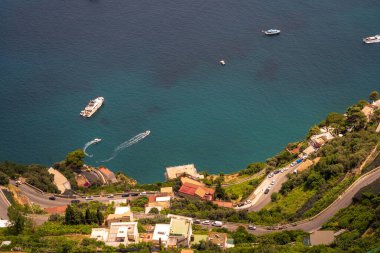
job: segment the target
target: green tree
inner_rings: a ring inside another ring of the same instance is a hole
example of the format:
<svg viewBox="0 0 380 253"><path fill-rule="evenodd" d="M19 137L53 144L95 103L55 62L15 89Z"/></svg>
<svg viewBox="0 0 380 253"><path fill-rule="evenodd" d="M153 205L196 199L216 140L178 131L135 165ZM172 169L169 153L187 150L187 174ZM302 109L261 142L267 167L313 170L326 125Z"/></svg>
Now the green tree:
<svg viewBox="0 0 380 253"><path fill-rule="evenodd" d="M79 171L82 167L84 164L84 160L85 155L83 151L84 150L78 149L67 154L65 162L67 167L71 168L72 170Z"/></svg>
<svg viewBox="0 0 380 253"><path fill-rule="evenodd" d="M99 227L100 226L103 224L104 220L104 216L100 210L98 208L96 214L96 215Z"/></svg>
<svg viewBox="0 0 380 253"><path fill-rule="evenodd" d="M159 214L159 210L156 208L155 207L151 208L151 210L149 212L149 214Z"/></svg>
<svg viewBox="0 0 380 253"><path fill-rule="evenodd" d="M71 205L68 205L65 212L65 224L69 225L72 224L73 224L74 217L74 213L73 213L74 211Z"/></svg>
<svg viewBox="0 0 380 253"><path fill-rule="evenodd" d="M91 212L89 208L88 207L85 211L85 220L87 224L89 224L93 223Z"/></svg>
<svg viewBox="0 0 380 253"><path fill-rule="evenodd" d="M8 210L9 222L10 220L11 225L8 229L9 233L13 235L17 235L21 234L24 230L26 226L27 220L26 216L23 213L20 209L22 207L16 204L9 207Z"/></svg>
<svg viewBox="0 0 380 253"><path fill-rule="evenodd" d="M0 171L0 185L8 185L9 183L9 176L6 174Z"/></svg>
<svg viewBox="0 0 380 253"><path fill-rule="evenodd" d="M344 115L335 112L330 112L326 118L326 124L329 125L333 124L337 124L341 126L344 126L345 124L345 119Z"/></svg>
<svg viewBox="0 0 380 253"><path fill-rule="evenodd" d="M320 128L316 125L315 125L310 128L306 137L308 139L312 136L317 134L320 133Z"/></svg>
<svg viewBox="0 0 380 253"><path fill-rule="evenodd" d="M271 197L271 201L274 202L276 202L278 200L279 196L280 195L276 192L272 193Z"/></svg>
<svg viewBox="0 0 380 253"><path fill-rule="evenodd" d="M379 99L379 92L377 91L372 91L369 96L369 98L371 101L375 101Z"/></svg>

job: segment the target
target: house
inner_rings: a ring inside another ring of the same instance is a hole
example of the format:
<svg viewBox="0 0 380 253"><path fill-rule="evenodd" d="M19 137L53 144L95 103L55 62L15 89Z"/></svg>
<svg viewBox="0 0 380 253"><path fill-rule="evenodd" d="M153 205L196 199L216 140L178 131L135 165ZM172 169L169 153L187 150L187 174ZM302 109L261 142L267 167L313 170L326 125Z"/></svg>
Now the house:
<svg viewBox="0 0 380 253"><path fill-rule="evenodd" d="M178 194L184 197L187 197L198 198L202 200L206 200L211 201L214 199L215 189L189 183L185 182L181 187L178 192Z"/></svg>
<svg viewBox="0 0 380 253"><path fill-rule="evenodd" d="M152 239L153 243L158 244L160 244L166 247L166 244L168 240L170 231L170 224L156 224L155 229L153 233L153 237Z"/></svg>
<svg viewBox="0 0 380 253"><path fill-rule="evenodd" d="M105 177L109 184L110 183L116 183L118 182L114 173L108 169L104 167L99 167L98 171Z"/></svg>
<svg viewBox="0 0 380 253"><path fill-rule="evenodd" d="M328 245L335 241L334 232L335 231L326 231L318 230L320 231L315 231L311 233L310 233L309 237L305 238L304 239L304 244L309 246L322 245Z"/></svg>
<svg viewBox="0 0 380 253"><path fill-rule="evenodd" d="M91 233L90 238L95 239L98 241L106 242L105 241L107 240L109 232L109 229L105 228L92 228L92 229Z"/></svg>
<svg viewBox="0 0 380 253"><path fill-rule="evenodd" d="M181 216L169 214L168 217L171 218L170 225L169 233L169 237L167 243L167 247L189 247L192 235L192 218Z"/></svg>
<svg viewBox="0 0 380 253"><path fill-rule="evenodd" d="M61 194L62 192L62 194L67 190L71 190L71 185L70 183L64 175L57 170L51 167L48 170L49 174L52 174L54 177L54 183L57 187Z"/></svg>
<svg viewBox="0 0 380 253"><path fill-rule="evenodd" d="M310 145L305 149L304 149L300 155L299 156L299 157L308 156L309 156L314 153L317 149L315 148L311 145Z"/></svg>
<svg viewBox="0 0 380 253"><path fill-rule="evenodd" d="M86 188L90 186L91 185L89 181L88 181L86 177L81 174L77 174L75 177L75 179L77 183L78 187Z"/></svg>
<svg viewBox="0 0 380 253"><path fill-rule="evenodd" d="M139 235L137 227L137 222L112 222L109 229L109 232L107 240L105 243L108 246L118 247L121 244L127 245L133 243L138 243Z"/></svg>
<svg viewBox="0 0 380 253"><path fill-rule="evenodd" d="M191 245L195 244L199 244L201 241L205 241L205 243L208 239L208 235L199 234L195 234L192 236Z"/></svg>
<svg viewBox="0 0 380 253"><path fill-rule="evenodd" d="M319 148L329 141L335 138L335 136L330 132L332 132L330 128L328 132L327 130L326 132L321 129L321 134L311 136L309 144L315 148Z"/></svg>
<svg viewBox="0 0 380 253"><path fill-rule="evenodd" d="M374 112L377 108L376 106L372 104L367 104L369 105L365 105L361 111L366 117L368 122L370 120Z"/></svg>
<svg viewBox="0 0 380 253"><path fill-rule="evenodd" d="M189 165L184 165L171 167L167 167L166 170L165 176L167 180L170 180L175 179L185 174L190 176L194 178L203 178L203 175L198 174L198 173L195 167L194 168L194 164L187 164Z"/></svg>
<svg viewBox="0 0 380 253"><path fill-rule="evenodd" d="M129 222L134 221L133 214L131 211L130 206L119 206L115 208L115 210L114 214L109 214L106 219L106 224L111 224L114 222Z"/></svg>
<svg viewBox="0 0 380 253"><path fill-rule="evenodd" d="M148 242L146 243L152 242L153 238L153 233L140 233L139 236L139 242Z"/></svg>
<svg viewBox="0 0 380 253"><path fill-rule="evenodd" d="M208 241L212 242L212 243L217 245L221 248L223 249L227 248L227 234L225 233L213 232L209 232L208 237Z"/></svg>
<svg viewBox="0 0 380 253"><path fill-rule="evenodd" d="M298 173L303 171L307 169L311 166L313 165L313 161L309 160L311 159L307 159L299 165L296 170L297 170Z"/></svg>
<svg viewBox="0 0 380 253"><path fill-rule="evenodd" d="M149 196L148 199L148 204L146 204L145 208L145 212L146 214L149 213L152 208L156 208L160 211L169 208L171 204L171 196Z"/></svg>
<svg viewBox="0 0 380 253"><path fill-rule="evenodd" d="M174 196L173 187L162 187L160 190L161 195L164 196L172 196L172 197Z"/></svg>

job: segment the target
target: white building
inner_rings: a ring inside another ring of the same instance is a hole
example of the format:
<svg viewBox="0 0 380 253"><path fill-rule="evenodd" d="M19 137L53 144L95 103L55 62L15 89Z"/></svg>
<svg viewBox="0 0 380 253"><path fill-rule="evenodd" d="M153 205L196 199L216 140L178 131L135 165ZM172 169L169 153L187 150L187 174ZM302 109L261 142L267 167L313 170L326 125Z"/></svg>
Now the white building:
<svg viewBox="0 0 380 253"><path fill-rule="evenodd" d="M169 180L177 178L184 174L186 174L192 177L197 178L203 178L203 175L198 174L198 173L194 165L195 164L187 164L189 165L184 165L171 167L167 167L166 170L165 176L167 180Z"/></svg>
<svg viewBox="0 0 380 253"><path fill-rule="evenodd" d="M96 239L97 241L101 241L105 242L107 240L109 232L109 229L105 228L92 228L91 234L90 238Z"/></svg>
<svg viewBox="0 0 380 253"><path fill-rule="evenodd" d="M152 239L154 243L159 243L160 239L163 246L166 246L169 236L170 232L170 224L156 224L153 235Z"/></svg>

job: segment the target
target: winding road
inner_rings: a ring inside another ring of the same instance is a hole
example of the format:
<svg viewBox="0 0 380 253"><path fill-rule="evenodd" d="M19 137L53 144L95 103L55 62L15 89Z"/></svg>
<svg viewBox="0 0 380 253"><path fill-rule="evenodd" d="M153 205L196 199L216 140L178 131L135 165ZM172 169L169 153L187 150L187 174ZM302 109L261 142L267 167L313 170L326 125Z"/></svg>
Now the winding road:
<svg viewBox="0 0 380 253"><path fill-rule="evenodd" d="M8 219L7 210L8 206L9 206L8 202L5 198L5 197L2 192L0 192L0 219ZM0 190L1 191L1 187Z"/></svg>

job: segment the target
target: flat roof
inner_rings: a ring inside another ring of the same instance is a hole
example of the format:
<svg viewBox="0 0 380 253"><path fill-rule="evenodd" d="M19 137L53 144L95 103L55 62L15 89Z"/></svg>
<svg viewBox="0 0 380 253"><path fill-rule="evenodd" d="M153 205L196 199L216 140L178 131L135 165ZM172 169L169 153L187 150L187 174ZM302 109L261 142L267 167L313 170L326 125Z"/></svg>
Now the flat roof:
<svg viewBox="0 0 380 253"><path fill-rule="evenodd" d="M170 224L156 224L153 235L153 240L158 241L161 237L161 241L163 242L166 242L168 240L170 229Z"/></svg>
<svg viewBox="0 0 380 253"><path fill-rule="evenodd" d="M191 222L187 220L172 218L170 224L170 235L183 235L187 237L191 224Z"/></svg>
<svg viewBox="0 0 380 253"><path fill-rule="evenodd" d="M118 206L120 207L116 207L115 210L114 214L126 214L130 212L131 211L130 206Z"/></svg>
<svg viewBox="0 0 380 253"><path fill-rule="evenodd" d="M195 177L199 175L198 174L196 168L195 169L194 164L190 164L186 165L183 165L179 166L169 167L166 168L167 178L169 179L173 179L178 177L178 175L183 174L185 173Z"/></svg>

